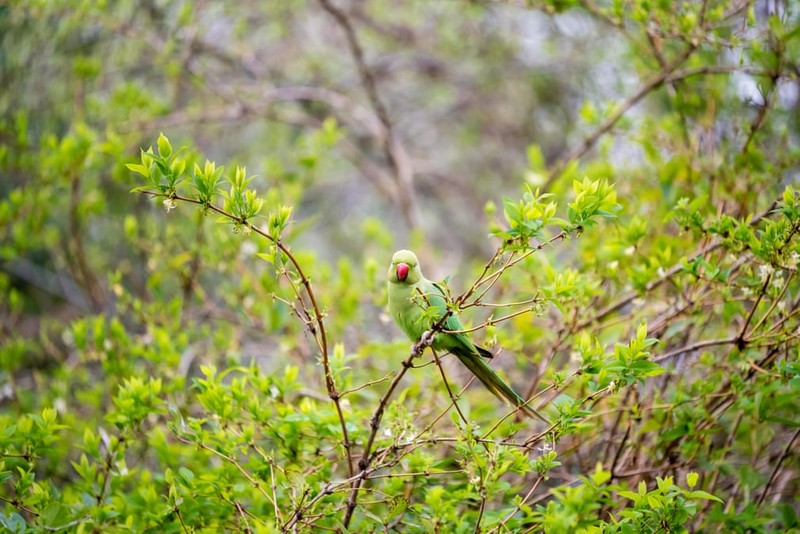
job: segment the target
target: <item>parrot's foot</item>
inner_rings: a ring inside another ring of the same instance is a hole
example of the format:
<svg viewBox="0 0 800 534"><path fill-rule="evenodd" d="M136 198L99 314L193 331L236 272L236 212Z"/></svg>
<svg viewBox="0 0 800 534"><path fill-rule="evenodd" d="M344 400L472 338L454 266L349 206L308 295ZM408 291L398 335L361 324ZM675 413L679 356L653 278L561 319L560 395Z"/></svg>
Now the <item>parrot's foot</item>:
<svg viewBox="0 0 800 534"><path fill-rule="evenodd" d="M434 333L429 330L423 333L418 342L412 345L411 350L414 353L418 356L421 356L424 351L426 347L431 346L434 337Z"/></svg>
<svg viewBox="0 0 800 534"><path fill-rule="evenodd" d="M434 332L430 330L424 331L420 339L420 343L425 346L429 346L432 344L434 336Z"/></svg>

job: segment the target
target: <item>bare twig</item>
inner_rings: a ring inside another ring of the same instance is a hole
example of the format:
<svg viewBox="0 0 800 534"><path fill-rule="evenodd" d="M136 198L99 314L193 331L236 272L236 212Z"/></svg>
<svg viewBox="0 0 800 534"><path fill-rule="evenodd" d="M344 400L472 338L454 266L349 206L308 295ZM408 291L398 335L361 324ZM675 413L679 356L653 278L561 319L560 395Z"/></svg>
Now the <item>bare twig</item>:
<svg viewBox="0 0 800 534"><path fill-rule="evenodd" d="M738 340L737 336L736 337L723 338L699 341L688 345L677 348L653 358L653 361L657 363L664 361L681 354L688 354L703 348L722 345L732 344L736 344Z"/></svg>
<svg viewBox="0 0 800 534"><path fill-rule="evenodd" d="M343 397L347 395L351 394L364 389L384 382L388 380L391 376L390 374L379 379L373 380L360 385L349 389L342 392L341 395Z"/></svg>
<svg viewBox="0 0 800 534"><path fill-rule="evenodd" d="M218 457L233 466L249 481L251 485L261 493L273 506L277 507L277 503L259 480L256 480L236 459L229 456L224 453L206 445L201 441L194 441L178 435L178 439L182 442L190 445L194 445Z"/></svg>
<svg viewBox="0 0 800 534"><path fill-rule="evenodd" d="M540 474L536 479L530 489L522 499L517 504L514 510L507 515L500 523L492 528L489 532L489 534L493 534L501 529L506 529L505 524L517 514L532 496L543 480L543 478Z"/></svg>
<svg viewBox="0 0 800 534"><path fill-rule="evenodd" d="M197 223L194 246L188 272L185 274L182 285L183 296L182 309L185 312L187 308L196 284L201 262L202 250L205 241L203 224L204 220L203 212L197 212ZM185 313L182 315L182 321L186 321Z"/></svg>
<svg viewBox="0 0 800 534"><path fill-rule="evenodd" d="M756 504L757 508L762 505L768 493L770 487L774 482L782 464L786 459L788 457L795 442L800 436L800 427L794 434L791 440L787 444L777 462Z"/></svg>
<svg viewBox="0 0 800 534"><path fill-rule="evenodd" d="M561 176L570 163L580 158L591 150L601 137L610 131L623 116L634 106L646 96L666 82L671 74L687 60L695 50L697 45L689 45L675 60L663 67L660 71L641 86L638 91L617 106L612 114L579 144L554 164L546 183L543 188L546 190L551 188L553 183Z"/></svg>
<svg viewBox="0 0 800 534"><path fill-rule="evenodd" d="M478 325L470 328L455 330L442 330L442 333L455 334L471 333L472 332L484 329L489 326L493 326L500 323L518 316L535 312L535 307L529 307L497 318L491 317Z"/></svg>
<svg viewBox="0 0 800 534"><path fill-rule="evenodd" d="M371 431L358 464L360 471L355 477L347 503L343 523L346 528L349 524L357 503L358 493L367 477L368 469L373 458L372 449L386 407L393 392L405 374L412 366L413 360L421 355L425 348L433 342L433 336L424 336L421 340L413 346L408 357L402 362L402 367L395 376L385 394L381 397L379 404L370 420Z"/></svg>
<svg viewBox="0 0 800 534"><path fill-rule="evenodd" d="M758 307L766 293L773 275L769 274L765 279L755 301L751 307L741 328L737 338L739 344L742 346L746 343L746 337L747 329Z"/></svg>
<svg viewBox="0 0 800 534"><path fill-rule="evenodd" d="M0 501L5 502L13 506L27 514L33 517L37 517L40 515L32 509L26 506L21 503L16 499L11 499L4 497L0 494Z"/></svg>
<svg viewBox="0 0 800 534"><path fill-rule="evenodd" d="M457 402L458 398L453 392L448 380L440 359L436 350L432 348L432 352L441 376L444 385L452 404L457 412L464 426L462 432L469 432L470 424ZM476 462L476 466L478 470L478 476L479 480L478 484L479 488L478 492L481 497L479 508L479 515L476 521L475 528L475 532L480 532L480 526L484 514L487 497L485 486L485 477L486 475L477 460L477 456L469 440L466 443ZM489 452L488 445L484 442L480 442L486 452Z"/></svg>
<svg viewBox="0 0 800 534"><path fill-rule="evenodd" d="M746 336L748 340L752 340L754 333L757 332L774 310L785 295L795 275L794 271L790 272L780 293L772 302L768 309ZM754 305L753 310L757 307Z"/></svg>
<svg viewBox="0 0 800 534"><path fill-rule="evenodd" d="M388 112L379 94L375 78L366 63L363 50L355 30L349 18L345 12L337 7L329 0L319 0L323 9L333 17L343 30L352 56L357 68L362 85L367 94L369 101L385 130L385 136L383 148L386 159L395 177L400 207L407 224L413 228L419 225L417 205L413 184L413 171L410 158L394 132Z"/></svg>
<svg viewBox="0 0 800 534"><path fill-rule="evenodd" d="M68 226L70 236L69 245L66 252L73 252L66 258L73 261L68 262L73 269L73 277L82 283L84 289L90 300L95 311L101 310L105 300L104 293L94 272L89 265L83 241L83 235L82 222L79 207L81 192L80 187L81 183L79 170L73 170L70 179L70 194Z"/></svg>
<svg viewBox="0 0 800 534"><path fill-rule="evenodd" d="M636 291L630 291L615 301L607 305L591 317L576 325L576 330L581 330L617 311L629 304L641 294ZM684 270L684 265L683 261L679 261L657 278L647 283L644 289L643 293L650 293ZM697 259L705 256L723 245L723 240L718 239L704 247L688 258L687 261L692 262ZM777 199L765 210L750 220L750 226L753 227L763 219L771 214L777 205Z"/></svg>

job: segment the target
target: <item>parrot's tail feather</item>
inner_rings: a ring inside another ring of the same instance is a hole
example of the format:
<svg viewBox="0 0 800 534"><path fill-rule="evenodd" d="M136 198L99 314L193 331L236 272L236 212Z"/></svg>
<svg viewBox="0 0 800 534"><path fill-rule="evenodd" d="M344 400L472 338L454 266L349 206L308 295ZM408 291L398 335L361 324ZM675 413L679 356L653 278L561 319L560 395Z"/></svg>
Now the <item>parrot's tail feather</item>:
<svg viewBox="0 0 800 534"><path fill-rule="evenodd" d="M494 358L494 354L488 350L478 346L475 347L481 357L488 359L492 359Z"/></svg>
<svg viewBox="0 0 800 534"><path fill-rule="evenodd" d="M533 408L526 404L524 399L513 389L476 353L466 351L456 350L452 351L465 366L497 397L508 402L512 405L519 408L527 416L533 418L537 418L550 425L550 421Z"/></svg>

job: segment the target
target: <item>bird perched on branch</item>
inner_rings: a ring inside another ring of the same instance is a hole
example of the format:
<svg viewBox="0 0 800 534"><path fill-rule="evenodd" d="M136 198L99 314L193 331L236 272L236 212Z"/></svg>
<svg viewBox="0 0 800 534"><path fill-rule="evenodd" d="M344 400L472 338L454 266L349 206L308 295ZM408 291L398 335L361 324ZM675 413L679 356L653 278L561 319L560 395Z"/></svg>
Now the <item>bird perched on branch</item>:
<svg viewBox="0 0 800 534"><path fill-rule="evenodd" d="M395 322L412 341L417 342L436 325L448 311L443 287L423 277L416 254L408 250L399 250L393 256L388 272L388 283L389 311ZM497 397L508 402L530 417L536 417L548 423L547 419L526 404L524 399L517 393L485 362L484 358L492 359L493 354L486 349L476 346L467 335L457 315L451 312L433 335L432 349L452 353Z"/></svg>

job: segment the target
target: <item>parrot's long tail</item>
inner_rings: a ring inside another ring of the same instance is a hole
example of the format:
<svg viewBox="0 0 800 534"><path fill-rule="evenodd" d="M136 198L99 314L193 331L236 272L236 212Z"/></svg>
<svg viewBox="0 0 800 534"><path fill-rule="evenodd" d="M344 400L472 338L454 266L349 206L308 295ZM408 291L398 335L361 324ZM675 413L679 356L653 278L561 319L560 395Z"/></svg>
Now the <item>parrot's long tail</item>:
<svg viewBox="0 0 800 534"><path fill-rule="evenodd" d="M494 371L484 360L479 353L460 348L451 351L494 395L516 407L519 407L522 412L529 417L534 417L543 421L549 425L550 421L533 408L525 404L525 400Z"/></svg>
<svg viewBox="0 0 800 534"><path fill-rule="evenodd" d="M492 359L494 358L494 354L486 349L483 348L479 346L475 346L475 348L482 357L488 359Z"/></svg>

